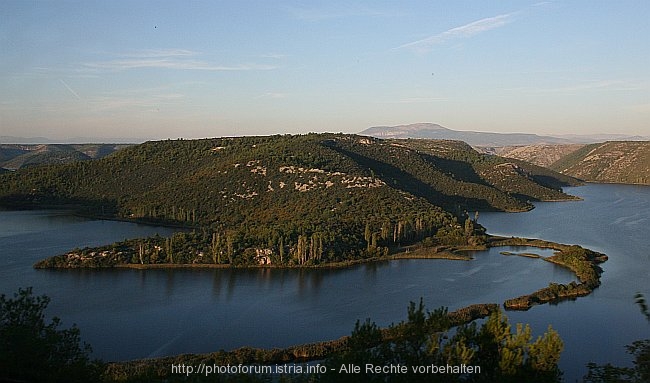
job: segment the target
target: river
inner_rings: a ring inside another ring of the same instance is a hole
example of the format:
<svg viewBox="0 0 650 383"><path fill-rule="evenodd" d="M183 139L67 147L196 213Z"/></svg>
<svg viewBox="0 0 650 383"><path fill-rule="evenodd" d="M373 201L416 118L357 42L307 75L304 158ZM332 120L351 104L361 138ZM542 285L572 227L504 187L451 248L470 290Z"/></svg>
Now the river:
<svg viewBox="0 0 650 383"><path fill-rule="evenodd" d="M356 320L370 318L382 327L405 319L408 302L423 299L429 309L445 305L451 310L475 303L502 303L505 299L531 292L552 282L565 283L575 278L566 270L538 259L500 255L503 248L477 254L474 261L422 260L403 260L360 265L346 269L328 270L267 269L137 270L34 270L31 265L38 260L76 247L95 246L129 238L156 234L168 235L172 230L130 223L93 220L71 216L63 212L27 211L0 211L0 293L11 295L20 287L33 286L35 293L51 296L48 314L59 316L65 325L76 323L81 330L83 339L92 345L95 357L107 360L118 360L230 349L243 346L276 347L337 338L350 333ZM590 296L556 305L537 306L526 312L507 312L511 322L531 323L535 335L542 334L550 323L559 332L566 345L561 364L568 382L584 375L586 362L631 364L623 346L637 339L648 338L650 327L634 302L634 293L642 292L649 296L650 262L642 240L650 235L650 188L640 186L591 184L565 190L584 199L576 202L538 203L533 211L525 213L480 213L479 220L493 234L535 237L563 243L578 244L607 254L610 258L603 266L602 286Z"/></svg>

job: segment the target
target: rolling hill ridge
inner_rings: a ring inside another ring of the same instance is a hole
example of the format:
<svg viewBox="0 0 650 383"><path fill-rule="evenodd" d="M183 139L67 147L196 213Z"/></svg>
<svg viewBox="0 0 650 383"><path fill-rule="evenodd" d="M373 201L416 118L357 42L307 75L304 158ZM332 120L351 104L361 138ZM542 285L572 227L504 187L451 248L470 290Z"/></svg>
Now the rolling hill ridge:
<svg viewBox="0 0 650 383"><path fill-rule="evenodd" d="M505 157L514 158L545 166L558 172L590 182L638 184L650 184L650 141L610 141L608 142L585 145L538 145L497 148L496 153Z"/></svg>
<svg viewBox="0 0 650 383"><path fill-rule="evenodd" d="M181 233L170 239L149 239L104 249L75 255L63 262L68 266L109 266L122 263L204 263L243 265L266 262L278 265L307 265L366 258L388 253L404 245L427 239L431 244L448 245L480 241L482 229L468 218L467 211L482 210L521 211L532 208L530 201L574 198L561 192L560 186L578 184L576 180L524 162L480 154L466 144L454 141L388 140L341 134L312 134L301 136L250 137L149 142L125 148L101 159L45 166L28 167L0 175L0 205L12 207L69 206L86 215L182 225L195 228L193 233ZM92 252L103 256L86 256Z"/></svg>
<svg viewBox="0 0 650 383"><path fill-rule="evenodd" d="M0 168L15 170L25 166L31 166L45 164L58 164L83 160L87 160L101 158L125 147L130 146L127 144L0 144Z"/></svg>

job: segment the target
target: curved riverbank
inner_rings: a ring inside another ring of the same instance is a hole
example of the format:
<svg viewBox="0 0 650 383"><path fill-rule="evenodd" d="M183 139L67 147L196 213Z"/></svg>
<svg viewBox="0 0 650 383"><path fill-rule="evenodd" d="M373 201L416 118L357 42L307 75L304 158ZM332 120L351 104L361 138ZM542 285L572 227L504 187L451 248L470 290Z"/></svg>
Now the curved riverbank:
<svg viewBox="0 0 650 383"><path fill-rule="evenodd" d="M184 354L176 356L109 363L104 373L105 378L118 381L127 378L144 377L162 379L172 376L172 365L244 365L269 365L291 363L302 363L324 359L331 354L346 350L348 346L349 335L338 339L293 346L281 349L267 349L244 347L229 351L221 351L203 354ZM447 314L449 326L454 327L469 323L475 320L485 318L499 310L499 306L495 304L474 304L460 309ZM399 325L393 328L381 328L382 339L394 339L399 329ZM369 343L369 347L375 346Z"/></svg>
<svg viewBox="0 0 650 383"><path fill-rule="evenodd" d="M121 259L132 261L119 263L111 262L106 264L105 259L122 254L113 248L100 251L77 250L37 262L33 267L39 269L67 269L88 268L95 269L108 268L144 270L151 269L219 269L242 268L285 269L328 269L345 268L361 264L402 259L440 259L469 261L473 258L467 251L480 251L495 247L513 246L534 247L544 249L552 249L557 252L552 256L544 257L530 253L513 253L506 251L500 253L506 256L516 255L531 258L539 258L566 268L572 271L579 280L566 284L549 283L549 286L528 294L506 300L503 304L506 310L528 310L534 305L571 299L587 295L600 285L600 277L602 270L598 265L607 260L607 256L576 245L569 245L537 239L494 236L488 236L485 245L473 246L443 246L427 247L420 244L401 248L399 252L390 255L317 264L299 265L280 265L264 264L238 265L211 263L138 263L135 254Z"/></svg>
<svg viewBox="0 0 650 383"><path fill-rule="evenodd" d="M530 246L558 250L553 256L540 258L569 269L577 276L578 282L574 281L568 284L550 283L548 287L540 289L530 294L506 300L503 307L507 310L527 310L535 305L566 300L588 295L600 285L600 277L603 269L598 265L609 259L606 255L575 245L567 245L536 239L491 237L491 246Z"/></svg>

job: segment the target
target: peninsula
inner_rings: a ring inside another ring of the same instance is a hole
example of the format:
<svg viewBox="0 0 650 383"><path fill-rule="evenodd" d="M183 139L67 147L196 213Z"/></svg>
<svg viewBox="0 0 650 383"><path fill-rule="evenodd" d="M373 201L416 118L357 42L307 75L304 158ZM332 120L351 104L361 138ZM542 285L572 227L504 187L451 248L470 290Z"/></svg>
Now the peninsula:
<svg viewBox="0 0 650 383"><path fill-rule="evenodd" d="M347 134L307 134L278 136L156 141L128 147L100 159L59 164L28 167L0 175L0 206L15 208L71 208L79 215L178 226L184 229L170 237L134 239L93 249L77 249L39 263L36 267L111 267L119 265L200 265L300 267L362 261L396 254L408 246L422 242L428 247L483 246L486 238L475 211L526 211L533 207L531 202L576 199L560 191L562 186L580 184L578 180L534 165L479 153L463 142L438 140L386 140Z"/></svg>

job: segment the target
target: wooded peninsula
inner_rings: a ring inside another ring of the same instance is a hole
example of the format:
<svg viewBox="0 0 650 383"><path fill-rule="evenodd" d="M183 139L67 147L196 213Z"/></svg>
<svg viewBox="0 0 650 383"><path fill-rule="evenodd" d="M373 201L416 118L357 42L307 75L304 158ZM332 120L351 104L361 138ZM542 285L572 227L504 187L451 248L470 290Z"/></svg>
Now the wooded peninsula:
<svg viewBox="0 0 650 383"><path fill-rule="evenodd" d="M249 137L149 142L129 147L97 160L28 167L0 175L0 206L14 208L71 208L78 214L101 218L179 226L186 229L168 238L135 239L95 249L76 249L63 256L40 263L38 267L102 267L126 264L206 264L240 266L262 265L303 266L362 260L396 253L407 246L421 242L428 246L475 246L484 243L484 230L477 222L476 210L524 211L532 208L531 201L565 200L576 199L560 191L562 186L580 184L578 180L526 163L478 153L462 142L427 140L383 140L346 134L310 134L297 136Z"/></svg>

